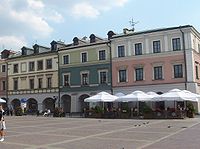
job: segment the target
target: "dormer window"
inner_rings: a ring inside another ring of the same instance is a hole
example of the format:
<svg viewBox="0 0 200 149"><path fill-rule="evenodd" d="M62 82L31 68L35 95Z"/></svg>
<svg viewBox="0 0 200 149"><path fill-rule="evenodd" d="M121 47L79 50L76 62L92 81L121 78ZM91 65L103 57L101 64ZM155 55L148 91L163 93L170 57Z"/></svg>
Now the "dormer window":
<svg viewBox="0 0 200 149"><path fill-rule="evenodd" d="M73 40L73 44L76 45L80 44L79 43L79 40L76 36Z"/></svg>
<svg viewBox="0 0 200 149"><path fill-rule="evenodd" d="M91 34L90 37L90 43L94 43L96 40L96 36L93 34Z"/></svg>

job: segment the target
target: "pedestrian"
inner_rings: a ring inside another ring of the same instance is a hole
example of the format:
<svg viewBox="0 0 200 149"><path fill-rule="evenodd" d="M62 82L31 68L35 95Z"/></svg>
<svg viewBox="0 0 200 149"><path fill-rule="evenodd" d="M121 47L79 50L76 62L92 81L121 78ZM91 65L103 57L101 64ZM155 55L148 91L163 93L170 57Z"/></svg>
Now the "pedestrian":
<svg viewBox="0 0 200 149"><path fill-rule="evenodd" d="M0 105L0 133L1 139L0 140L1 142L4 141L5 137L5 133L4 130L6 129L4 116L5 114L4 110L3 109L2 105Z"/></svg>

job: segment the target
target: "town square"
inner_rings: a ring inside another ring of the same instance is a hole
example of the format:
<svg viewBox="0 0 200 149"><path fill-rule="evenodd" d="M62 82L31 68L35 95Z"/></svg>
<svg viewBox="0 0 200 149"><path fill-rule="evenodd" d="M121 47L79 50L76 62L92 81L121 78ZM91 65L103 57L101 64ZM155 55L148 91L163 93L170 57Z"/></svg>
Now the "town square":
<svg viewBox="0 0 200 149"><path fill-rule="evenodd" d="M156 120L124 119L103 119L77 118L70 118L68 117L62 118L27 116L16 117L6 116L6 125L7 127L5 141L0 143L0 148L5 149L100 149L104 148L109 149L161 149L159 148L168 149L180 149L185 148L198 149L200 144L199 140L200 134L200 118L198 117L191 119L167 119Z"/></svg>
<svg viewBox="0 0 200 149"><path fill-rule="evenodd" d="M193 0L189 1L173 0L162 1L158 0L74 0L0 0L0 149L200 149L200 25L199 20L200 16L199 9L200 2Z"/></svg>

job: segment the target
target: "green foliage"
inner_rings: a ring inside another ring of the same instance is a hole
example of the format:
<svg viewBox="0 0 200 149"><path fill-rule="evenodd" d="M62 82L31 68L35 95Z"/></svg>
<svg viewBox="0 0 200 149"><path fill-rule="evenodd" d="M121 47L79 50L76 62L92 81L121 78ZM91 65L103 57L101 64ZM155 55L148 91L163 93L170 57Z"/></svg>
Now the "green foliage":
<svg viewBox="0 0 200 149"><path fill-rule="evenodd" d="M103 109L99 106L95 106L94 110L95 110L96 113L102 113L103 111Z"/></svg>
<svg viewBox="0 0 200 149"><path fill-rule="evenodd" d="M187 110L190 112L195 113L195 109L193 104L190 102L188 102L187 105Z"/></svg>
<svg viewBox="0 0 200 149"><path fill-rule="evenodd" d="M152 111L152 110L145 102L142 108L141 107L141 112L147 114L147 113L151 113Z"/></svg>
<svg viewBox="0 0 200 149"><path fill-rule="evenodd" d="M22 108L20 106L16 108L15 111L15 115L18 116L22 116L23 112L22 113Z"/></svg>

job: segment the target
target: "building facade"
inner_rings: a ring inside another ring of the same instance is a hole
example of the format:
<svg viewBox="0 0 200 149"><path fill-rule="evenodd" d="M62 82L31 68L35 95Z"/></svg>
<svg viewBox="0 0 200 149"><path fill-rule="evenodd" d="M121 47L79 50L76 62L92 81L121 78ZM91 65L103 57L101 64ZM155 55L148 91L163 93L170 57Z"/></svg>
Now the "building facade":
<svg viewBox="0 0 200 149"><path fill-rule="evenodd" d="M156 92L161 94L175 88L191 91L195 93L200 93L199 67L200 57L200 35L198 31L193 27L189 25L184 26L151 30L140 32L126 32L126 31L122 34L115 35L111 38L112 60L112 73L113 89L114 93L121 92L127 94L132 92L136 90L141 90L145 92L152 91Z"/></svg>
<svg viewBox="0 0 200 149"><path fill-rule="evenodd" d="M5 59L0 59L0 98L7 100L7 64Z"/></svg>
<svg viewBox="0 0 200 149"><path fill-rule="evenodd" d="M42 110L49 109L53 111L58 104L58 60L57 49L48 48L46 47L40 46L36 44L33 47L33 49L24 47L22 49L22 53L9 58L7 61L8 65L8 94L9 102L14 108L14 109L21 105L21 103L26 102L26 111L32 113L38 110Z"/></svg>
<svg viewBox="0 0 200 149"><path fill-rule="evenodd" d="M106 91L111 93L111 73L110 52L110 48L108 40L97 37L92 33L89 40L85 39L80 40L76 37L73 39L73 43L64 48L59 49L59 64L60 88L61 94L60 96L61 100L61 104L65 112L82 112L85 106L84 99L101 91Z"/></svg>

